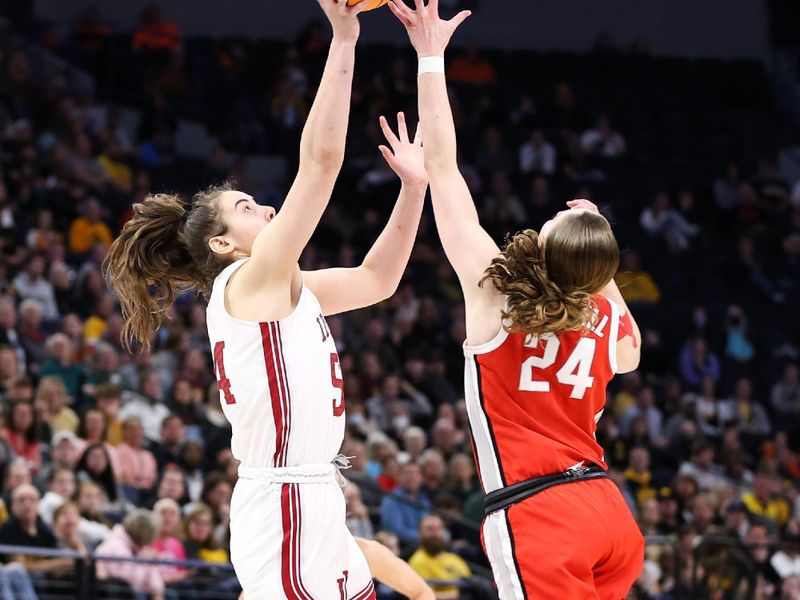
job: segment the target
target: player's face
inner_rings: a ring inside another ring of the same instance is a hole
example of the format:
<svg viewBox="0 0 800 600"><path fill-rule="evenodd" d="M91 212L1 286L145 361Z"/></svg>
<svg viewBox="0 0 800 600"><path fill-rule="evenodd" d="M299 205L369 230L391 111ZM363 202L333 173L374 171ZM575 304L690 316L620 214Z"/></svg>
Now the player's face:
<svg viewBox="0 0 800 600"><path fill-rule="evenodd" d="M219 212L221 221L228 227L225 235L217 237L224 241L224 245L211 245L214 252L229 254L235 259L249 256L255 238L270 222L276 215L275 209L271 207L258 205L250 195L237 191L230 191L221 193L219 201Z"/></svg>

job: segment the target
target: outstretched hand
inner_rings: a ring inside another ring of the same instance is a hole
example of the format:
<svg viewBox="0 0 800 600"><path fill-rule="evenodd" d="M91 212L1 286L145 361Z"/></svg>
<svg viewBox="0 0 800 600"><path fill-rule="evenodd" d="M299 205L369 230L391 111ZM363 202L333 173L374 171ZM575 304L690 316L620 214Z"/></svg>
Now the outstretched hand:
<svg viewBox="0 0 800 600"><path fill-rule="evenodd" d="M427 172L425 168L421 126L418 124L414 139L410 141L404 113L400 112L397 116L397 134L394 133L385 117L380 116L380 126L391 148L384 145L378 147L390 167L400 178L404 185L427 185L429 180Z"/></svg>
<svg viewBox="0 0 800 600"><path fill-rule="evenodd" d="M567 202L567 206L571 209L585 209L596 214L600 214L598 207L592 202L588 200L584 199L576 199Z"/></svg>
<svg viewBox="0 0 800 600"><path fill-rule="evenodd" d="M346 41L356 41L360 33L360 25L357 16L369 4L366 2L361 2L351 7L347 6L346 0L317 0L333 28L334 38Z"/></svg>
<svg viewBox="0 0 800 600"><path fill-rule="evenodd" d="M455 30L471 15L471 11L461 11L451 19L446 21L440 18L438 11L438 0L428 0L427 6L424 0L413 0L417 10L413 10L406 5L403 0L390 0L389 7L392 12L403 24L407 31L411 42L419 57L442 56Z"/></svg>

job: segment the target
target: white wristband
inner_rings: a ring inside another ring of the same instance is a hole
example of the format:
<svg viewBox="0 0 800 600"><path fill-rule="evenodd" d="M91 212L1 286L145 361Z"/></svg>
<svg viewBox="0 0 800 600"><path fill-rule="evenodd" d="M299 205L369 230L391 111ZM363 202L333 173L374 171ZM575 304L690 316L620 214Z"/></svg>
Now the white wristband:
<svg viewBox="0 0 800 600"><path fill-rule="evenodd" d="M445 64L443 56L430 56L419 58L419 63L418 76L427 73L438 73L445 74Z"/></svg>

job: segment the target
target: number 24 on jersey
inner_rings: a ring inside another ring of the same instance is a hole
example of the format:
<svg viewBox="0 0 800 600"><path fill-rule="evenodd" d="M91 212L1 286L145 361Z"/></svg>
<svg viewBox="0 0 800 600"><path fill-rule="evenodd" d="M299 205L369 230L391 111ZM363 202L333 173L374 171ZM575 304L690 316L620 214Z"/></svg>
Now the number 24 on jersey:
<svg viewBox="0 0 800 600"><path fill-rule="evenodd" d="M561 343L557 335L551 334L545 334L540 336L529 334L525 341L525 347L535 349L542 347L542 356L529 356L521 365L519 384L519 391L547 393L551 391L550 381L542 375L545 370L554 366L556 362ZM586 391L592 386L594 379L590 374L596 348L596 339L586 337L580 339L574 350L555 374L557 382L567 386L571 386L570 397L578 400L583 399Z"/></svg>

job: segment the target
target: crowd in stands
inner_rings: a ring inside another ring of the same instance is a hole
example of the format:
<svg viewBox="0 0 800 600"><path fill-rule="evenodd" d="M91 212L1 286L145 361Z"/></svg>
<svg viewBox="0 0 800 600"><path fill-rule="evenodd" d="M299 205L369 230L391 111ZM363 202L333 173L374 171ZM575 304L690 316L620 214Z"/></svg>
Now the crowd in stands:
<svg viewBox="0 0 800 600"><path fill-rule="evenodd" d="M100 98L75 89L68 70L49 70L31 58L29 42L0 43L0 473L0 543L123 556L168 557L227 564L228 511L237 468L211 365L202 297L181 296L153 341L153 350L124 351L120 343L122 318L100 270L105 251L130 213L130 204L166 188L188 193L232 175L262 202L279 206L288 180L271 188L248 189L240 151L284 155L291 176L299 136L326 52L326 30L316 23L267 61L243 40L216 40L207 54L150 7L132 36L112 31L95 8L62 39L39 40L97 77ZM611 473L651 543L634 597L661 600L698 597L800 599L800 322L793 313L800 282L800 183L783 180L772 152L754 156L743 145L730 144L688 173L670 170L696 152L691 139L676 147L672 121L651 123L652 114L624 109L655 100L594 77L592 94L578 74L599 63L616 73L629 69L646 82L658 77L645 45L624 53L606 39L589 56L557 58L564 65L521 79L510 58L471 45L453 54L449 70L464 173L486 228L500 244L508 233L540 225L574 196L594 199L613 223L624 253L617 281L643 332L641 369L613 381L598 432ZM428 208L406 276L395 296L378 307L328 319L342 362L348 424L343 453L353 458L345 493L352 533L382 542L433 581L440 598L491 598L479 535L483 499L472 458L463 388L464 317L459 285L441 250ZM415 114L414 62L394 49L386 63L358 59L346 166L325 216L301 261L303 269L356 265L383 226L398 185L378 154L378 115L402 110ZM757 88L731 98L711 90L670 90L662 84L659 108L706 111L691 124L699 136L734 137L714 116L756 114L779 123ZM229 571L201 580L186 568L101 562L97 573L158 597L237 590ZM0 572L0 591L14 585L18 599L72 572L72 559L10 556ZM141 115L139 131L128 131L104 96L110 82L101 57L121 34L127 43L124 87ZM177 155L173 141L178 118L200 118L221 142L203 163ZM720 89L744 84L726 64L696 67L686 63L675 78L708 71ZM516 60L546 68L546 57L516 56Z"/></svg>

